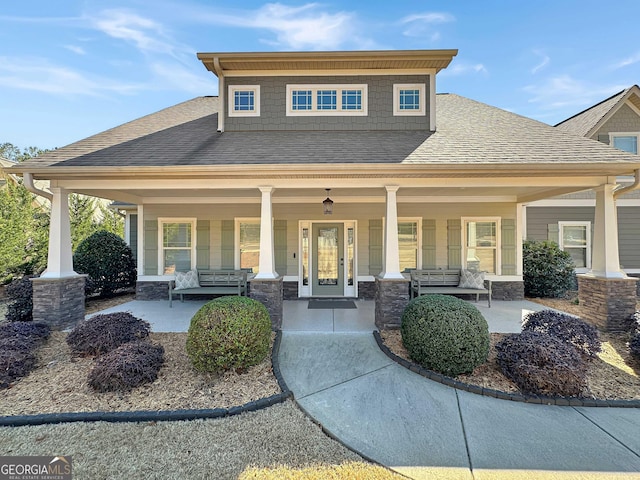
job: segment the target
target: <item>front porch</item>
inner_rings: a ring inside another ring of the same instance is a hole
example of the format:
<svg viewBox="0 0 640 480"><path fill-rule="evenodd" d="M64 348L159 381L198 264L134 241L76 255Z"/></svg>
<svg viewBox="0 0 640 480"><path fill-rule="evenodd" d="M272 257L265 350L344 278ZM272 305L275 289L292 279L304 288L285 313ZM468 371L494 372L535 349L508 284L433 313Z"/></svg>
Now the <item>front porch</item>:
<svg viewBox="0 0 640 480"><path fill-rule="evenodd" d="M290 332L342 333L371 332L377 329L375 325L375 302L371 300L354 300L355 308L308 309L309 300L284 300L283 305L283 315L282 330ZM149 322L154 332L184 332L188 330L191 318L207 300L187 300L183 302L174 302L173 307L169 309L168 300L145 301L135 300L92 314L126 311ZM494 300L490 309L483 302L471 303L478 308L489 324L489 331L493 333L519 333L522 319L527 313L544 309L543 305L524 300L518 301L506 301Z"/></svg>

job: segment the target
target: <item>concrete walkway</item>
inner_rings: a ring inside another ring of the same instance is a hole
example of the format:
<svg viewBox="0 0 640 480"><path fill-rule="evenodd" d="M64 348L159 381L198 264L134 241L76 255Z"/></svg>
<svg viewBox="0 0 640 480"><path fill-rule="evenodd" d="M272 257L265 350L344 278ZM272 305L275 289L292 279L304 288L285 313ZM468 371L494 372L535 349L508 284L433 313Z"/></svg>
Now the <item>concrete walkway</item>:
<svg viewBox="0 0 640 480"><path fill-rule="evenodd" d="M640 478L640 409L563 407L517 403L459 391L428 380L396 364L380 351L371 333L329 333L284 331L280 352L280 368L299 405L330 433L361 454L414 478L508 479L553 478Z"/></svg>

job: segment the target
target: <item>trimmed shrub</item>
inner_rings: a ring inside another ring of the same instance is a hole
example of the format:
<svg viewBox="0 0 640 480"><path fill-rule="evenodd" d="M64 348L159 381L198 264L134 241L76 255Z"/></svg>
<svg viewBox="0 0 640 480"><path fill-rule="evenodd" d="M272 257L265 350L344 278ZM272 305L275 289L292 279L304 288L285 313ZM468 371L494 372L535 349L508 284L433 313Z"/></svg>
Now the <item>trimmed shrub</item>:
<svg viewBox="0 0 640 480"><path fill-rule="evenodd" d="M487 322L476 307L455 297L442 295L425 295L412 300L404 310L401 325L402 341L412 359L424 367L451 376L472 372L474 368L486 361L489 350L489 335Z"/></svg>
<svg viewBox="0 0 640 480"><path fill-rule="evenodd" d="M563 313L547 309L530 313L525 316L522 326L522 331L529 331L548 334L566 343L574 346L585 358L594 359L601 350L601 344L597 328L579 318Z"/></svg>
<svg viewBox="0 0 640 480"><path fill-rule="evenodd" d="M195 369L202 372L218 373L230 369L239 370L258 364L267 356L270 347L271 331L271 323L268 311L260 302L246 297L230 296L218 298L204 305L192 318L188 332L186 350Z"/></svg>
<svg viewBox="0 0 640 480"><path fill-rule="evenodd" d="M157 379L159 371L164 361L164 347L157 345L153 345L143 341L137 341L124 344L96 359L88 377L88 383L95 390L101 392L116 391L125 392L147 383L152 383Z"/></svg>
<svg viewBox="0 0 640 480"><path fill-rule="evenodd" d="M10 322L27 322L33 320L33 289L30 277L24 277L12 281L6 288L7 295L13 301L7 305L6 320Z"/></svg>
<svg viewBox="0 0 640 480"><path fill-rule="evenodd" d="M0 341L0 389L7 388L16 380L27 375L36 366L36 357L33 350L26 350L23 348L11 348L3 342L14 342L14 340L5 340Z"/></svg>
<svg viewBox="0 0 640 480"><path fill-rule="evenodd" d="M635 360L640 361L640 312L635 312L631 318L634 328L632 331L630 340L628 345L630 350L631 355Z"/></svg>
<svg viewBox="0 0 640 480"><path fill-rule="evenodd" d="M28 322L14 322L5 324L0 327L0 340L13 337L26 337L32 339L38 343L44 343L49 336L51 331L49 325L43 323L30 321Z"/></svg>
<svg viewBox="0 0 640 480"><path fill-rule="evenodd" d="M523 245L523 274L525 295L529 297L554 298L560 297L574 287L574 274L575 266L569 253L561 250L556 243L548 241L525 241Z"/></svg>
<svg viewBox="0 0 640 480"><path fill-rule="evenodd" d="M145 339L149 336L150 323L138 318L127 312L115 312L106 314L99 314L81 322L67 335L66 342L74 353L80 355L98 355L109 352L128 342Z"/></svg>
<svg viewBox="0 0 640 480"><path fill-rule="evenodd" d="M586 384L588 365L576 348L548 334L529 331L518 334L514 334L505 338L495 346L497 354L497 362L505 376L514 381L522 392L528 394L555 396L579 396Z"/></svg>
<svg viewBox="0 0 640 480"><path fill-rule="evenodd" d="M86 284L85 290L88 295L95 294L105 297L113 295L117 291L133 286L136 280L136 266L131 249L120 237L107 231L101 230L91 235L81 242L75 252L73 258L74 270L79 273L88 274L89 278Z"/></svg>

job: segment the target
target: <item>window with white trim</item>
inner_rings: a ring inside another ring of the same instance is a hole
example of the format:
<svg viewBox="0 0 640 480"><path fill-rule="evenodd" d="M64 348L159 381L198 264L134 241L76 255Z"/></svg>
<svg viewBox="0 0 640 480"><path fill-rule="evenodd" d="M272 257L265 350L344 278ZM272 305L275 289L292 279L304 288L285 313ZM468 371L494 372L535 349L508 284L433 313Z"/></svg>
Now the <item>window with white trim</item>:
<svg viewBox="0 0 640 480"><path fill-rule="evenodd" d="M559 228L559 247L570 254L575 264L576 268L591 268L591 222L563 221L558 222Z"/></svg>
<svg viewBox="0 0 640 480"><path fill-rule="evenodd" d="M368 90L366 84L358 85L287 85L286 90L287 99L286 100L287 116L296 116L313 115L317 116L330 115L367 115L368 109L367 94Z"/></svg>
<svg viewBox="0 0 640 480"><path fill-rule="evenodd" d="M393 110L394 116L402 116L407 115L422 116L426 115L426 84L394 84L393 101Z"/></svg>
<svg viewBox="0 0 640 480"><path fill-rule="evenodd" d="M228 111L230 117L247 116L260 116L260 85L250 86L242 85L244 86L228 86Z"/></svg>
<svg viewBox="0 0 640 480"><path fill-rule="evenodd" d="M159 275L169 275L178 272L184 272L195 269L196 261L196 218L158 218L158 230L159 236L158 243L159 247L158 252Z"/></svg>
<svg viewBox="0 0 640 480"><path fill-rule="evenodd" d="M253 273L258 273L259 269L260 239L260 219L248 218L236 219L236 261L236 268L249 270Z"/></svg>
<svg viewBox="0 0 640 480"><path fill-rule="evenodd" d="M421 259L420 258L420 245L421 219L398 219L398 241L399 249L400 271L411 271L409 270L420 268Z"/></svg>
<svg viewBox="0 0 640 480"><path fill-rule="evenodd" d="M613 133L609 133L610 140L610 144L616 148L623 151L635 154L638 154L638 142L640 135L640 133L615 133L611 132Z"/></svg>
<svg viewBox="0 0 640 480"><path fill-rule="evenodd" d="M481 271L492 274L500 274L500 234L501 222L499 217L479 217L475 218L462 218L463 234L463 265L466 269Z"/></svg>

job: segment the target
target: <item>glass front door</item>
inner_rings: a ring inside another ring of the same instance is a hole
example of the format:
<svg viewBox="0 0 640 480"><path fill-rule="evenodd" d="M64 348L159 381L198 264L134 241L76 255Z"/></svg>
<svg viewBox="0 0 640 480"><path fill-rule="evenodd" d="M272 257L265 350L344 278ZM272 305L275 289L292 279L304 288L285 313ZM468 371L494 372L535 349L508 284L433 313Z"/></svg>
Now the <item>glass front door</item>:
<svg viewBox="0 0 640 480"><path fill-rule="evenodd" d="M344 252L344 224L322 224L313 224L312 233L313 262L312 273L312 296L344 296L344 267L345 263Z"/></svg>

